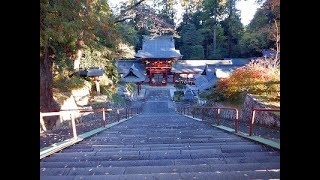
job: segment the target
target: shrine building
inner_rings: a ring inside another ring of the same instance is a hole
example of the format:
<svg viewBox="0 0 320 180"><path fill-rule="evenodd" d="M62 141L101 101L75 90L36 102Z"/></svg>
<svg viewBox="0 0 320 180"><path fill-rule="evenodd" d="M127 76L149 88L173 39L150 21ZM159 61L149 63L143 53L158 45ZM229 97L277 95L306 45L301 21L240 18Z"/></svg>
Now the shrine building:
<svg viewBox="0 0 320 180"><path fill-rule="evenodd" d="M181 82L189 85L194 90L198 90L203 91L212 88L218 78L228 77L231 72L236 68L245 64L242 63L234 63L232 59L214 60L183 60L179 50L175 49L175 42L173 36L169 35L164 36L159 36L155 37L147 36L143 36L142 49L135 54L135 59L131 60L117 60L116 64L118 72L121 76L121 81L136 83L139 87L142 84L147 84L151 86L167 86L168 83L172 83Z"/></svg>

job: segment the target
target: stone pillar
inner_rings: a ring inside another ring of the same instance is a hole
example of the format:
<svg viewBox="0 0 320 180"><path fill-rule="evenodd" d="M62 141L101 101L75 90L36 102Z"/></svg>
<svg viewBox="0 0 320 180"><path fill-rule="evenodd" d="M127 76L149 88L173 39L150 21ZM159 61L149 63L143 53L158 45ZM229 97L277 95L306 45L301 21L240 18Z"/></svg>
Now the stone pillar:
<svg viewBox="0 0 320 180"><path fill-rule="evenodd" d="M94 81L96 86L97 94L98 95L100 95L100 87L99 80L100 82L99 77L94 77Z"/></svg>

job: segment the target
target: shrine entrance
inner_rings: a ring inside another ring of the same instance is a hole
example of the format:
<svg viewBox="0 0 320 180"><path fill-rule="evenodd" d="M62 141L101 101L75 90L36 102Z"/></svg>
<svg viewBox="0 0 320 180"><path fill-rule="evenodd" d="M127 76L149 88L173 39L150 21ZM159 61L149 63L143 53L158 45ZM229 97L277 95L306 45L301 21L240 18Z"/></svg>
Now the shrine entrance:
<svg viewBox="0 0 320 180"><path fill-rule="evenodd" d="M152 86L166 86L168 82L168 73L170 72L171 68L171 64L166 61L153 61L155 62L148 63L146 69L149 76L149 85Z"/></svg>
<svg viewBox="0 0 320 180"><path fill-rule="evenodd" d="M166 71L164 72L150 72L149 78L150 82L149 80L149 85L154 86L166 86L168 82L168 76Z"/></svg>

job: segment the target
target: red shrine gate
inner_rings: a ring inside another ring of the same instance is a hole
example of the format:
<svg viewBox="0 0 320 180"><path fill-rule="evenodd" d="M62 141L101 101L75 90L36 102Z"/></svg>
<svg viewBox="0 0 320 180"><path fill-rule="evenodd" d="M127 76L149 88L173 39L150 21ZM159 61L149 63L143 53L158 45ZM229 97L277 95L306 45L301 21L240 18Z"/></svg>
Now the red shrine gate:
<svg viewBox="0 0 320 180"><path fill-rule="evenodd" d="M146 65L147 74L149 75L149 85L154 86L166 86L168 82L168 74L169 74L171 69L171 65L170 61L156 61L152 62L147 62Z"/></svg>
<svg viewBox="0 0 320 180"><path fill-rule="evenodd" d="M135 57L142 61L146 66L147 75L149 76L149 84L152 86L166 86L168 82L168 77L171 73L172 63L177 60L182 58L182 54L181 56L180 51L175 49L174 38L172 35L166 35L162 36L143 36L142 45L142 49L138 51L135 55Z"/></svg>

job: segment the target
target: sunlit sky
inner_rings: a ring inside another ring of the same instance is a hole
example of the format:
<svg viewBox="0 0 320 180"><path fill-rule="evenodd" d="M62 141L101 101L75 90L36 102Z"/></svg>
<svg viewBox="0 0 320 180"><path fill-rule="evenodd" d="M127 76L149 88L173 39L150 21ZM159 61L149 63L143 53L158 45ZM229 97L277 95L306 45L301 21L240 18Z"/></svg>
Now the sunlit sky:
<svg viewBox="0 0 320 180"><path fill-rule="evenodd" d="M240 10L241 12L241 21L244 26L248 25L252 19L259 5L255 3L255 0L241 0L236 4L236 8ZM180 4L179 3L176 7L177 11L177 16L176 23L179 22L177 23L181 22L182 18L182 8ZM126 2L128 0L106 0L108 1L111 8L113 9L122 2ZM150 0L146 0L146 2L151 2Z"/></svg>

